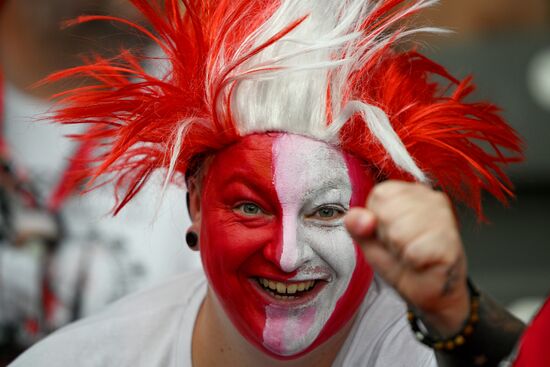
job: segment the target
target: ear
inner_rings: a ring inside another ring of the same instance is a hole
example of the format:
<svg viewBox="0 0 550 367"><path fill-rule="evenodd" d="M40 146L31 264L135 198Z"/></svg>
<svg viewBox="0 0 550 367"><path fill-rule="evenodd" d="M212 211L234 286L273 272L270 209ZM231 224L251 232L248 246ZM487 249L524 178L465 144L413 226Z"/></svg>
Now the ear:
<svg viewBox="0 0 550 367"><path fill-rule="evenodd" d="M200 191L197 187L195 183L191 181L188 184L188 191L186 197L188 213L191 220L192 224L190 229L193 229L198 234L200 229L201 209L201 198Z"/></svg>

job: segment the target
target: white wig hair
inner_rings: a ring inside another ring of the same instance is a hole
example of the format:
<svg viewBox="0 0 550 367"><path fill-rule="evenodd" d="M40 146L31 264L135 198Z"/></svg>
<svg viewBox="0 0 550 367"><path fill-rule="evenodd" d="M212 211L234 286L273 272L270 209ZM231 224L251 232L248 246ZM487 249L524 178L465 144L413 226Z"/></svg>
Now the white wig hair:
<svg viewBox="0 0 550 367"><path fill-rule="evenodd" d="M301 134L332 143L337 145L339 129L355 114L362 114L372 133L384 147L397 166L409 173L419 181L427 182L426 176L418 167L393 129L387 116L382 109L359 100L348 100L349 78L354 72L363 68L377 52L400 39L419 32L444 32L437 28L417 28L407 29L399 22L421 9L435 4L438 0L427 0L413 1L412 5L401 8L384 21L374 25L368 25L368 32L365 37L365 20L372 16L386 2L367 0L282 0L273 14L259 27L250 34L232 55L234 59L226 59L223 45L219 53L213 55L215 65L210 71L211 75L224 75L227 67L231 67L250 51L265 43L290 24L300 18L305 18L297 27L272 45L265 48L230 72L226 79L227 86L234 83L231 95L231 110L239 131L243 135L257 132L280 131ZM222 97L217 102L219 110L225 109Z"/></svg>

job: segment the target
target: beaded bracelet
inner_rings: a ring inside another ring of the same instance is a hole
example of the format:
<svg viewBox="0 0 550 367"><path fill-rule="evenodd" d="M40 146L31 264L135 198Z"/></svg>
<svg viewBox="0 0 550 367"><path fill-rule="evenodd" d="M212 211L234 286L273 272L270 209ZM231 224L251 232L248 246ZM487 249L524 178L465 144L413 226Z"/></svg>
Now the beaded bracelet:
<svg viewBox="0 0 550 367"><path fill-rule="evenodd" d="M476 325L479 320L479 314L480 294L470 280L469 278L467 281L470 297L470 313L463 326L460 331L451 337L444 339L439 339L429 334L428 328L424 325L417 315L409 308L407 315L410 325L417 339L424 344L436 350L441 350L452 351L456 348L465 344L469 336L473 334Z"/></svg>

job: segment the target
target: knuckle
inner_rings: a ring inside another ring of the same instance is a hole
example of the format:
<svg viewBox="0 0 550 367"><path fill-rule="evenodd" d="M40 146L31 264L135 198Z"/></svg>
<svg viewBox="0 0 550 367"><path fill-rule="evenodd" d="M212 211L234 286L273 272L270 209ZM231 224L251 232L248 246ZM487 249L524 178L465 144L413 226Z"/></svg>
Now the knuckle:
<svg viewBox="0 0 550 367"><path fill-rule="evenodd" d="M440 234L437 241L438 245L436 249L440 253L440 257L444 263L452 264L460 258L462 250L459 235L453 231L445 231Z"/></svg>
<svg viewBox="0 0 550 367"><path fill-rule="evenodd" d="M411 245L404 248L404 249L402 253L402 258L404 262L411 264L415 264L419 262L419 252L417 248L418 246Z"/></svg>
<svg viewBox="0 0 550 367"><path fill-rule="evenodd" d="M386 196L386 187L383 183L374 187L371 192L369 196L369 201L374 202L378 202L383 200Z"/></svg>
<svg viewBox="0 0 550 367"><path fill-rule="evenodd" d="M455 249L446 249L443 253L441 257L442 258L442 262L445 264L451 265L457 263L460 257L459 253L460 252Z"/></svg>
<svg viewBox="0 0 550 367"><path fill-rule="evenodd" d="M450 201L446 194L436 191L431 191L428 195L424 196L421 206L423 207L422 211L429 217L440 220L449 217L452 213Z"/></svg>
<svg viewBox="0 0 550 367"><path fill-rule="evenodd" d="M407 192L407 186L411 183L407 183L395 181L384 181L373 188L369 196L367 204L371 208L376 211L382 212L384 208L396 201L399 201L403 199L403 195L402 194Z"/></svg>
<svg viewBox="0 0 550 367"><path fill-rule="evenodd" d="M440 206L449 207L451 203L450 199L449 199L448 195L443 192L434 190L432 195L434 203L435 203Z"/></svg>
<svg viewBox="0 0 550 367"><path fill-rule="evenodd" d="M372 193L374 197L381 198L385 198L393 196L397 192L402 190L407 183L402 182L393 180L389 180L381 183L375 186Z"/></svg>
<svg viewBox="0 0 550 367"><path fill-rule="evenodd" d="M441 262L445 265L451 265L455 263L456 262L456 258L448 253L450 252L448 250L446 253L442 255L441 260L442 258Z"/></svg>

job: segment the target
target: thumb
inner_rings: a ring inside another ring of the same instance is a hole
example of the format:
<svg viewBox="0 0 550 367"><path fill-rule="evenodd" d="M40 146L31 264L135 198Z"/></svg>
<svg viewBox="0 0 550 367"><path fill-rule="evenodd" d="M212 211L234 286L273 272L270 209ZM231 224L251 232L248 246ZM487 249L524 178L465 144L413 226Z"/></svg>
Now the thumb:
<svg viewBox="0 0 550 367"><path fill-rule="evenodd" d="M377 221L375 215L369 210L362 208L357 207L349 210L344 219L344 223L348 231L353 239L360 243L367 240L371 239L375 234L376 227Z"/></svg>
<svg viewBox="0 0 550 367"><path fill-rule="evenodd" d="M402 267L397 258L390 252L386 246L376 238L376 233L377 221L374 213L367 209L361 208L351 208L344 219L344 223L351 236L360 246L368 263L373 267L376 272L390 284L394 284L398 279L402 270Z"/></svg>

